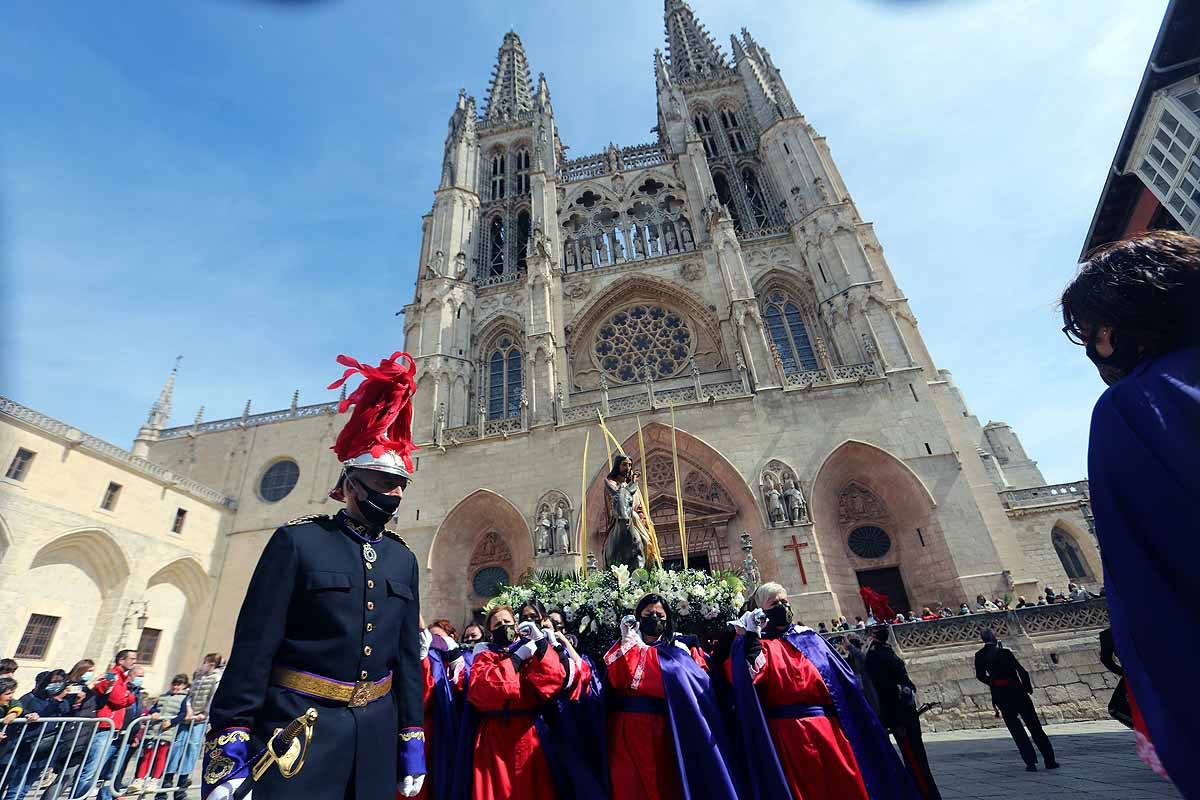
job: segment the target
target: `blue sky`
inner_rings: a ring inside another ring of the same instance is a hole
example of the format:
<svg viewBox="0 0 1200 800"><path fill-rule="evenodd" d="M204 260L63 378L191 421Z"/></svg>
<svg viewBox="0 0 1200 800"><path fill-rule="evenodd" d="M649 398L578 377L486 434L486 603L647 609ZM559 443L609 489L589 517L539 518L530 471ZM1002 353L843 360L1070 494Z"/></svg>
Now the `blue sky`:
<svg viewBox="0 0 1200 800"><path fill-rule="evenodd" d="M0 393L127 447L177 355L185 355L176 388L174 423L189 423L202 403L208 419L239 415L248 397L257 411L286 407L297 388L303 404L332 399L323 387L339 375L337 353L373 360L403 346L398 310L411 299L422 215L432 203L447 120L460 86L483 101L498 45L509 27L521 34L534 74L546 72L562 136L572 156L649 141L655 120L652 52L664 42L660 1L412 3L372 0L314 3L131 0L113 5L50 0L12 5L0 35L0 258ZM691 5L728 54L728 35L745 26L772 52L801 110L827 140L864 218L872 222L939 367L951 369L977 416L1012 423L1052 482L1083 477L1089 412L1102 386L1090 362L1060 334L1055 297L1069 278L1167 0L998 0L721 2L696 0Z"/></svg>

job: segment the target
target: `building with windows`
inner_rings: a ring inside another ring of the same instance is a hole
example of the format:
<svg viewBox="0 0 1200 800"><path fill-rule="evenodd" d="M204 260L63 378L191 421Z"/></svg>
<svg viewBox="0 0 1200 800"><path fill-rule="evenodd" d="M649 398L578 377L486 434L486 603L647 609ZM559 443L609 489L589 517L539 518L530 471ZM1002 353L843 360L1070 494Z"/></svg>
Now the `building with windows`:
<svg viewBox="0 0 1200 800"><path fill-rule="evenodd" d="M665 1L666 52L653 54L658 138L568 160L546 77L533 78L519 35L506 33L483 107L464 91L454 101L431 211L425 215L416 284L404 314L404 348L417 358L416 472L396 524L423 566L422 605L426 618L466 619L490 597L496 585L537 569L573 570L601 551L609 520L603 483L609 448L595 423L602 414L624 451L645 464L651 512L666 562L716 569L741 569L750 547L760 576L785 583L801 618L813 621L863 613L858 591L864 584L886 593L898 609L1038 592L1044 582L1062 589L1071 577L1096 587L1101 568L1090 530L1086 482L1049 486L1009 425L977 421L946 371L936 367L869 222L863 220L823 138L800 113L769 52L745 30L731 38L727 56L681 0ZM290 408L169 428L160 403L135 440L134 453L166 472L213 488L224 526L210 550L216 583L205 639L210 650L226 647L251 572L270 532L287 519L338 508L327 496L340 470L330 446L342 425L335 402L301 406L295 397ZM182 504L186 531L202 524L200 508Z"/></svg>
<svg viewBox="0 0 1200 800"><path fill-rule="evenodd" d="M1154 44L1085 241L1081 259L1094 248L1150 229L1175 229L1200 237L1200 3L1195 0L1171 0Z"/></svg>
<svg viewBox="0 0 1200 800"><path fill-rule="evenodd" d="M78 659L89 657L102 668L119 648L136 648L147 670L146 684L155 694L179 671L190 673L200 661L226 530L236 504L226 495L14 402L0 397L0 455L7 469L0 481L0 615L6 623L0 630L0 653L17 658L22 692L27 690L37 672L54 667L70 668ZM169 417L170 381L154 411L163 421Z"/></svg>

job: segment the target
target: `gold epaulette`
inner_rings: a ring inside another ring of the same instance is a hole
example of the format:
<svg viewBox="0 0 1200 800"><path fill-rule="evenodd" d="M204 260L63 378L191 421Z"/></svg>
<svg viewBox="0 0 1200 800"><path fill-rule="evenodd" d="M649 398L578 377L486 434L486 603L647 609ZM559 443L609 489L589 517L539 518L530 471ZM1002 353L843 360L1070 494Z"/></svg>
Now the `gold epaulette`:
<svg viewBox="0 0 1200 800"><path fill-rule="evenodd" d="M284 526L290 526L332 518L326 514L313 514L300 517L287 522Z"/></svg>
<svg viewBox="0 0 1200 800"><path fill-rule="evenodd" d="M383 534L397 541L411 551L411 547L407 543L397 532L385 529Z"/></svg>

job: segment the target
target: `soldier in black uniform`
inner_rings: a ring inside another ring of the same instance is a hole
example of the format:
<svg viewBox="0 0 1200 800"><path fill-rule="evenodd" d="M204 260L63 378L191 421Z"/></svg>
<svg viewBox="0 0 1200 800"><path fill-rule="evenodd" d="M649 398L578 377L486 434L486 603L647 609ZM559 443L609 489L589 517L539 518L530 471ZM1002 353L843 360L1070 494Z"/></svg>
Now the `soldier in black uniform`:
<svg viewBox="0 0 1200 800"><path fill-rule="evenodd" d="M1033 689L1029 674L1011 651L999 645L992 630L985 628L980 632L984 645L975 655L975 668L978 681L990 686L993 703L998 708L1028 770L1037 771L1037 756L1034 743L1043 755L1045 769L1059 768L1050 740L1043 730L1030 696Z"/></svg>
<svg viewBox="0 0 1200 800"><path fill-rule="evenodd" d="M412 357L398 352L375 368L339 356L350 369L334 388L356 371L367 378L340 408L355 407L334 448L344 468L331 496L347 505L334 516L319 515L296 520L276 530L261 555L239 615L229 662L210 708L211 727L205 746L203 793L208 800L226 800L248 774L248 766L273 733L314 706L320 715L305 767L289 780L272 767L253 787L255 799L300 798L307 800L392 800L398 792L407 798L419 793L424 777L423 682L419 650L418 562L401 537L383 527L394 514L411 478L411 400L414 389Z"/></svg>

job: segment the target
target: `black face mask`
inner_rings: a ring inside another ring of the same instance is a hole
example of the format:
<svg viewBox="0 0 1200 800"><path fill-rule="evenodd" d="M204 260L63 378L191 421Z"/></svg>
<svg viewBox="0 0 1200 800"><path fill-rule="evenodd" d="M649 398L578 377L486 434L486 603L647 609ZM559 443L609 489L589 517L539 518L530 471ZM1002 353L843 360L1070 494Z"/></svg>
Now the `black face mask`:
<svg viewBox="0 0 1200 800"><path fill-rule="evenodd" d="M356 498L357 507L359 511L369 524L378 527L384 527L395 513L402 500L400 496L389 495L373 490L358 480L354 482L362 489L366 496L365 498Z"/></svg>
<svg viewBox="0 0 1200 800"><path fill-rule="evenodd" d="M1112 385L1126 376L1144 357L1137 342L1131 337L1119 335L1114 331L1109 338L1109 342L1113 349L1113 353L1106 357L1099 354L1095 346L1095 336L1086 344L1086 355L1095 364L1102 379L1108 385Z"/></svg>
<svg viewBox="0 0 1200 800"><path fill-rule="evenodd" d="M491 630L491 642L504 648L513 643L516 637L516 625L512 624L503 624Z"/></svg>
<svg viewBox="0 0 1200 800"><path fill-rule="evenodd" d="M641 617L639 621L639 629L642 634L653 636L660 636L665 632L666 626L666 620L655 616Z"/></svg>
<svg viewBox="0 0 1200 800"><path fill-rule="evenodd" d="M765 611L769 628L777 630L781 629L785 629L791 625L793 617L792 612L789 605L780 603Z"/></svg>

